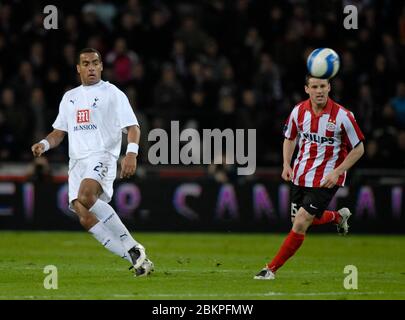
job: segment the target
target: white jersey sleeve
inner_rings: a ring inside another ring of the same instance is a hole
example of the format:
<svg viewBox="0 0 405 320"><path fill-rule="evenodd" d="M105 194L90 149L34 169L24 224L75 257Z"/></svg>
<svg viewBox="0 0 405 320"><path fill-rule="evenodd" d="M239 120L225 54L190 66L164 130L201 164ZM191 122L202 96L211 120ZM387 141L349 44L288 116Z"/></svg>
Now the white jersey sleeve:
<svg viewBox="0 0 405 320"><path fill-rule="evenodd" d="M124 133L127 133L127 129L126 129L128 126L139 125L138 121L134 112L131 106L127 97L122 91L117 88L115 96L116 97L116 101L115 101L117 109L117 113L119 124L121 128Z"/></svg>
<svg viewBox="0 0 405 320"><path fill-rule="evenodd" d="M52 126L55 129L63 131L68 132L68 123L66 111L67 111L65 106L66 94L62 97L62 99L59 105L59 111L57 117Z"/></svg>

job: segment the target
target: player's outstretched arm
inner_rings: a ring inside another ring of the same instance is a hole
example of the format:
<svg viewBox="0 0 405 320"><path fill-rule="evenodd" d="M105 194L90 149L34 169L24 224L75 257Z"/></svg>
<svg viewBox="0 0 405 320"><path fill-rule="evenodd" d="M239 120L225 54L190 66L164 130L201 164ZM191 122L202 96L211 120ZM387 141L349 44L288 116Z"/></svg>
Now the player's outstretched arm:
<svg viewBox="0 0 405 320"><path fill-rule="evenodd" d="M62 141L66 133L65 132L60 130L54 129L46 138L35 144L31 147L32 152L35 157L39 157L45 152L50 149L58 146Z"/></svg>

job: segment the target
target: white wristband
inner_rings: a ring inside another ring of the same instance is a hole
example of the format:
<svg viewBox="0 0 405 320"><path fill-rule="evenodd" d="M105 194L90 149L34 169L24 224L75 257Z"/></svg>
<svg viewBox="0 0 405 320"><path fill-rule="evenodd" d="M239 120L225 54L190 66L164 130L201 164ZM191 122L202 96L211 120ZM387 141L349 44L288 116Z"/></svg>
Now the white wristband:
<svg viewBox="0 0 405 320"><path fill-rule="evenodd" d="M130 143L127 145L127 149L126 154L128 154L130 152L138 154L139 149L139 145L135 143Z"/></svg>
<svg viewBox="0 0 405 320"><path fill-rule="evenodd" d="M50 149L50 145L48 141L45 139L41 140L39 143L45 144L44 145L44 152L48 151Z"/></svg>

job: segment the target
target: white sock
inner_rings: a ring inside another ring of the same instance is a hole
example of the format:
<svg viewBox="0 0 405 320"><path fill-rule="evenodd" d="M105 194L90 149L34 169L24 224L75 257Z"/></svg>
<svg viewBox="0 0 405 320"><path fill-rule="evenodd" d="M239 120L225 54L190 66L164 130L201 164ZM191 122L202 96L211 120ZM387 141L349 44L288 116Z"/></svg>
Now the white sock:
<svg viewBox="0 0 405 320"><path fill-rule="evenodd" d="M119 217L111 206L102 200L98 199L95 203L89 210L91 212L95 214L98 219L104 223L105 227L118 239L120 239L124 247L127 251L133 247L138 244L131 235Z"/></svg>
<svg viewBox="0 0 405 320"><path fill-rule="evenodd" d="M97 224L92 227L89 231L106 249L115 254L127 260L132 264L132 259L125 249L122 243L111 234L111 233L104 225L100 220Z"/></svg>

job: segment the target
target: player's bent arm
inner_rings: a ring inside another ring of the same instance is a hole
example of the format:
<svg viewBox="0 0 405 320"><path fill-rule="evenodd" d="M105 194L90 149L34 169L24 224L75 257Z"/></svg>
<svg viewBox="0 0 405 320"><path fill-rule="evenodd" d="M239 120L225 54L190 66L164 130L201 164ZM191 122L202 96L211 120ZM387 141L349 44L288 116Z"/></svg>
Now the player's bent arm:
<svg viewBox="0 0 405 320"><path fill-rule="evenodd" d="M127 135L128 144L126 154L121 163L121 169L120 178L128 178L132 176L135 172L137 164L137 160L136 158L138 154L139 147L140 133L140 128L136 125L126 127L128 136Z"/></svg>
<svg viewBox="0 0 405 320"><path fill-rule="evenodd" d="M58 146L63 140L66 134L66 132L61 130L55 129L45 138L48 141L49 145L50 148L54 148Z"/></svg>
<svg viewBox="0 0 405 320"><path fill-rule="evenodd" d="M141 132L139 127L138 125L135 125L127 127L127 140L129 148L127 149L127 153L130 152L136 153L137 156L138 152L140 137ZM136 144L136 146L132 145L129 144Z"/></svg>
<svg viewBox="0 0 405 320"><path fill-rule="evenodd" d="M350 169L361 157L364 153L364 146L362 142L361 141L358 145L349 152L345 159L335 170L339 175Z"/></svg>
<svg viewBox="0 0 405 320"><path fill-rule="evenodd" d="M40 157L43 153L47 151L51 148L53 148L59 145L63 139L65 135L65 132L60 130L55 129L55 130L50 133L46 138L35 144L31 147L32 152L35 157Z"/></svg>
<svg viewBox="0 0 405 320"><path fill-rule="evenodd" d="M292 155L293 155L296 145L296 139L291 140L286 138L284 139L283 148L283 166L291 166Z"/></svg>

